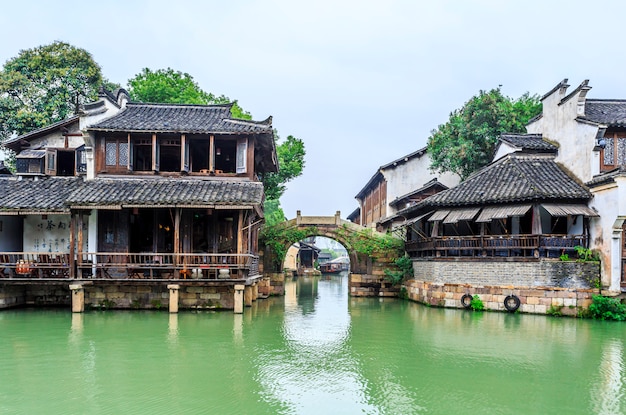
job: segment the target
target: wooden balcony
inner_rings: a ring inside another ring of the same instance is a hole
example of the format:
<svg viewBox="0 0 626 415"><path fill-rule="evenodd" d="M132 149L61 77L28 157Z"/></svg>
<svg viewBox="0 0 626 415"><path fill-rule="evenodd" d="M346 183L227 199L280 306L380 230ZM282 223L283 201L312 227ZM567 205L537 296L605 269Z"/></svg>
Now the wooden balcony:
<svg viewBox="0 0 626 415"><path fill-rule="evenodd" d="M69 254L59 253L48 254L25 252L0 252L0 278L52 278L69 279L71 267L76 266L76 278L133 279L143 278L162 279L244 279L258 274L259 256L248 254L216 254L130 253L83 253L77 257L75 264L71 264Z"/></svg>
<svg viewBox="0 0 626 415"><path fill-rule="evenodd" d="M586 235L499 235L497 236L447 236L424 238L420 240L407 242L405 246L406 251L413 257L478 257L482 258L517 257L527 257L531 258L548 257L558 258L562 253L574 254L576 246L587 247L588 239Z"/></svg>

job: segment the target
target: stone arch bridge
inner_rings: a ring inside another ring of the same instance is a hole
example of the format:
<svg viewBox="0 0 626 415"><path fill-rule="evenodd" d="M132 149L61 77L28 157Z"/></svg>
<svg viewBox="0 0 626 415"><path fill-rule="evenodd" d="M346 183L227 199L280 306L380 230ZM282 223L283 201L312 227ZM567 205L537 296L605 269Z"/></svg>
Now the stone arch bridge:
<svg viewBox="0 0 626 415"><path fill-rule="evenodd" d="M398 289L385 281L385 269L397 271L394 261L399 256L404 254L404 246L386 248L379 242L385 240L386 235L342 219L338 210L334 216L302 216L298 210L296 218L286 221L282 226L286 229L299 231L297 240L283 240L285 253L291 245L305 238L313 236L323 236L334 240L342 244L348 252L350 263L349 287L351 296L397 296ZM285 257L277 258L270 250L268 246L263 253L263 274L270 277L274 293L281 293L281 286L284 282L285 276L283 266Z"/></svg>

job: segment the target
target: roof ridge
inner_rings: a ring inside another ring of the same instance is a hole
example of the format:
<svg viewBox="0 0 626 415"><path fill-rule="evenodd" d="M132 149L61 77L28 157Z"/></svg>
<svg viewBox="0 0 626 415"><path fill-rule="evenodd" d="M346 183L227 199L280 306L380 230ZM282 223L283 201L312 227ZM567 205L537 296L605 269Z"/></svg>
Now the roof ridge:
<svg viewBox="0 0 626 415"><path fill-rule="evenodd" d="M140 107L138 106L154 107L164 107L183 108L187 107L210 108L232 108L233 103L219 104L195 104L173 103L164 103L142 102L127 102L126 106Z"/></svg>

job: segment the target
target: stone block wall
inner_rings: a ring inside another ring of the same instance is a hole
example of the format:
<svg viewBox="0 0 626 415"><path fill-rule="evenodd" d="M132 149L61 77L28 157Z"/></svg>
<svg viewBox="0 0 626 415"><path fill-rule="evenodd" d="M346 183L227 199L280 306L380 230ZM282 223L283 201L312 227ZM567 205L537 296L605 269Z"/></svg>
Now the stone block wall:
<svg viewBox="0 0 626 415"><path fill-rule="evenodd" d="M25 287L7 286L3 286L0 290L0 309L14 307L24 305L26 300L25 295Z"/></svg>
<svg viewBox="0 0 626 415"><path fill-rule="evenodd" d="M100 286L84 285L86 307L96 308L101 307L127 309L167 309L169 302L169 291L166 286L158 285L117 285L113 284ZM234 289L230 286L181 286L179 292L179 309L188 309L204 308L209 309L234 309Z"/></svg>
<svg viewBox="0 0 626 415"><path fill-rule="evenodd" d="M477 286L488 286L555 287L580 289L595 288L600 276L600 263L567 261L561 261L556 259L520 260L506 260L498 261L494 260L464 259L460 258L443 260L431 259L413 259L414 276L416 280L445 284L469 284Z"/></svg>
<svg viewBox="0 0 626 415"><path fill-rule="evenodd" d="M480 298L487 310L507 311L504 305L504 299L511 294L517 296L520 300L519 313L545 314L549 311L571 316L576 316L582 310L588 308L592 301L592 296L599 293L599 289L574 289L557 287L489 286L476 286L469 284L440 283L411 280L404 283L410 300L434 306L452 308L462 308L461 299L465 294L476 295Z"/></svg>

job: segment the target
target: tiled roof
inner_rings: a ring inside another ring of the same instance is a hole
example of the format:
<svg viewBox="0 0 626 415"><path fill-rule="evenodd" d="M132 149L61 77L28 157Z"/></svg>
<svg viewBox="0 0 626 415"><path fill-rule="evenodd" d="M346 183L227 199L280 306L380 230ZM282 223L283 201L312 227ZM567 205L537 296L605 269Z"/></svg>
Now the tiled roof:
<svg viewBox="0 0 626 415"><path fill-rule="evenodd" d="M626 176L626 167L621 166L612 170L604 172L600 174L593 177L590 181L585 184L591 188L592 188L608 183L615 182L615 177L622 177Z"/></svg>
<svg viewBox="0 0 626 415"><path fill-rule="evenodd" d="M613 100L587 99L585 103L585 117L581 117L586 120L604 124L613 127L626 127L626 100Z"/></svg>
<svg viewBox="0 0 626 415"><path fill-rule="evenodd" d="M40 177L34 178L0 177L0 212L13 211L65 211L69 212L65 202L70 193L78 188L82 182L82 178L76 177Z"/></svg>
<svg viewBox="0 0 626 415"><path fill-rule="evenodd" d="M554 160L554 156L544 155L531 155L527 154L519 155L512 153L483 168L455 187L436 194L424 200L424 204L434 206L481 205L487 204L529 201L568 200L588 200L591 196L590 191L570 177Z"/></svg>
<svg viewBox="0 0 626 415"><path fill-rule="evenodd" d="M69 196L67 202L71 207L82 206L181 206L242 205L250 206L262 204L263 195L263 184L259 182L240 181L169 178L125 178L97 178L86 182Z"/></svg>
<svg viewBox="0 0 626 415"><path fill-rule="evenodd" d="M500 140L515 147L519 148L524 151L550 152L554 152L558 149L556 146L542 139L542 134L501 134Z"/></svg>
<svg viewBox="0 0 626 415"><path fill-rule="evenodd" d="M125 108L113 116L91 126L89 130L106 131L121 131L130 132L134 131L155 132L200 133L272 133L271 117L264 121L259 122L246 120L232 119L230 112L231 104L223 105L195 105L161 104L127 103Z"/></svg>

